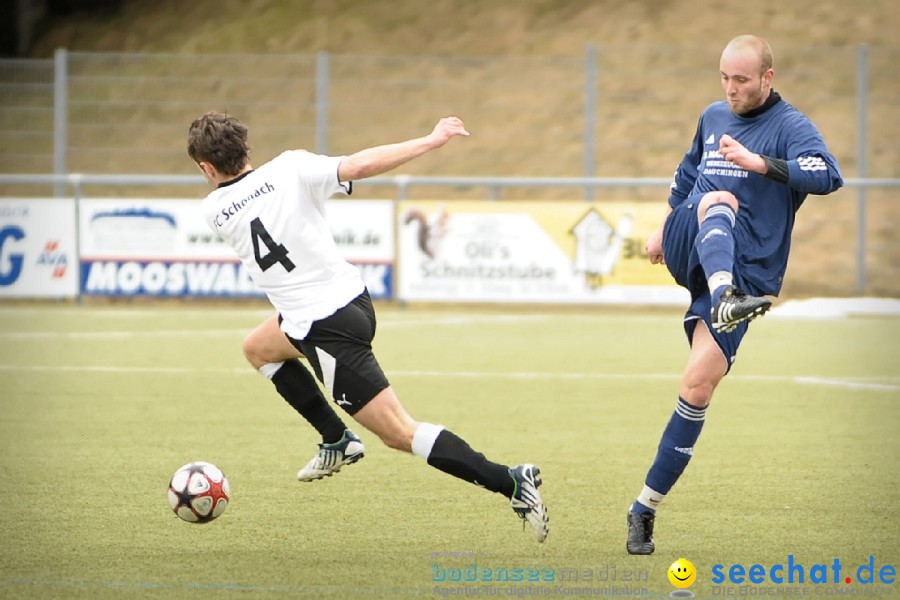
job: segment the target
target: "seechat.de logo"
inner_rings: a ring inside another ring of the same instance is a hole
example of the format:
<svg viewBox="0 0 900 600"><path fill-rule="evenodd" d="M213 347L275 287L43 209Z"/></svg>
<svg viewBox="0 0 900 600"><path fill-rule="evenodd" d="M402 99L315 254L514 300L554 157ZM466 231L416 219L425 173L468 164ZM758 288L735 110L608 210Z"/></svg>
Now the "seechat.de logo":
<svg viewBox="0 0 900 600"><path fill-rule="evenodd" d="M768 568L758 564L747 567L741 564L734 564L727 568L720 564L712 566L712 583L719 584L727 582L734 584L750 583L757 584L771 583L778 584L789 583L842 584L870 584L874 583L893 584L896 578L896 568L891 565L876 566L874 555L869 557L868 562L862 565L849 567L845 570L836 557L831 564L815 564L807 567L802 563L794 562L794 555L788 555L787 564L775 564Z"/></svg>

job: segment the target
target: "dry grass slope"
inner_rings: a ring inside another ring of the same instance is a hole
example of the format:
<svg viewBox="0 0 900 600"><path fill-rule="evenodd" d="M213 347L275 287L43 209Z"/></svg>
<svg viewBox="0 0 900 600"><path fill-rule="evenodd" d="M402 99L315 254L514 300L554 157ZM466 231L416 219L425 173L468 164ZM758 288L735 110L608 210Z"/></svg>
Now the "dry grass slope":
<svg viewBox="0 0 900 600"><path fill-rule="evenodd" d="M79 50L146 52L313 52L321 50L344 53L478 55L578 55L586 42L601 44L719 45L737 33L753 32L768 38L774 46L867 44L897 45L900 16L892 0L822 0L813 4L765 0L748 3L712 0L701 3L690 0L642 0L626 3L610 0L428 0L395 0L386 3L367 0L198 0L194 2L124 0L120 13L102 18L74 15L58 23L39 40L34 54L47 56L58 46Z"/></svg>

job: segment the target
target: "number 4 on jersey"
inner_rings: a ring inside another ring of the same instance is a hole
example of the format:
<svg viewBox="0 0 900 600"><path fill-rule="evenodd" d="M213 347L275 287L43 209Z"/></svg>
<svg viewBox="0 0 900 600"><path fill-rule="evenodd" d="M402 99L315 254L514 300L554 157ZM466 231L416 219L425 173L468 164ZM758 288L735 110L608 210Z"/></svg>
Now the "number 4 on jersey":
<svg viewBox="0 0 900 600"><path fill-rule="evenodd" d="M259 218L256 218L251 221L251 238L253 245L255 258L262 271L266 271L276 263L279 263L289 272L295 268L295 264L287 257L288 252L284 246L275 242L267 231ZM268 253L264 256L260 256L260 239L268 250Z"/></svg>

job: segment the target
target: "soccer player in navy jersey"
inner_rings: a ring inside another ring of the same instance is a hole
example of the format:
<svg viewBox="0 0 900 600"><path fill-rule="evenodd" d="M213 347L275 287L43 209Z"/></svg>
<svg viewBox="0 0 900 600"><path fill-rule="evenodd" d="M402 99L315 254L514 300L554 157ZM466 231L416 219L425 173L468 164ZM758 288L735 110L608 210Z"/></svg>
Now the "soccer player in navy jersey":
<svg viewBox="0 0 900 600"><path fill-rule="evenodd" d="M808 194L830 194L844 184L836 160L828 150L819 131L807 117L773 91L773 56L768 42L756 36L743 35L730 40L720 58L720 73L726 99L708 106L700 118L692 146L676 170L664 221L645 243L652 264L665 263L677 283L691 291L691 303L683 322L690 346L689 360L683 375L675 410L663 433L656 456L641 491L629 510L627 548L629 554L651 554L654 550L653 532L656 510L690 461L714 390L730 369L749 321L763 314L772 304L765 296L779 294L786 269L795 214Z"/></svg>
<svg viewBox="0 0 900 600"><path fill-rule="evenodd" d="M281 396L323 436L316 455L298 473L299 481L319 480L364 457L364 444L339 418L299 359L305 356L337 405L390 447L421 456L430 466L510 499L512 510L530 525L536 541L543 542L548 533L547 512L537 488L541 485L540 470L530 463L511 467L491 461L443 426L415 421L404 409L371 350L377 322L372 303L358 270L342 258L324 216L326 200L334 194L351 194L352 181L385 173L468 132L460 118L442 118L427 136L366 149L347 156L324 156L301 150L288 150L256 169L249 164L248 128L232 116L209 112L193 122L188 133L188 152L214 188L202 203L209 228L233 248L256 284L264 291L278 314L265 320L244 339L243 350L249 363L272 382Z"/></svg>

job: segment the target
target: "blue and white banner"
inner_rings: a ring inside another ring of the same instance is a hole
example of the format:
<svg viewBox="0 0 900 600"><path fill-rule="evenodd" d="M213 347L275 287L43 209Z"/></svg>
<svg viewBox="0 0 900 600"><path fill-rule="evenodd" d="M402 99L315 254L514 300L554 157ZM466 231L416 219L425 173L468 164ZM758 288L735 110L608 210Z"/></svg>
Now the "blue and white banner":
<svg viewBox="0 0 900 600"><path fill-rule="evenodd" d="M80 207L81 289L86 295L248 297L262 295L234 254L232 249L207 228L198 200L94 200L82 200ZM357 266L373 298L391 298L394 260L393 206L390 201L333 200L325 206L335 239L348 261Z"/></svg>
<svg viewBox="0 0 900 600"><path fill-rule="evenodd" d="M240 263L231 262L151 260L83 260L82 265L82 289L84 294L93 295L188 296L205 296L244 297L263 296Z"/></svg>
<svg viewBox="0 0 900 600"><path fill-rule="evenodd" d="M15 298L60 298L75 297L78 292L76 241L75 205L73 199L29 199L1 198L0 203L0 297Z"/></svg>

